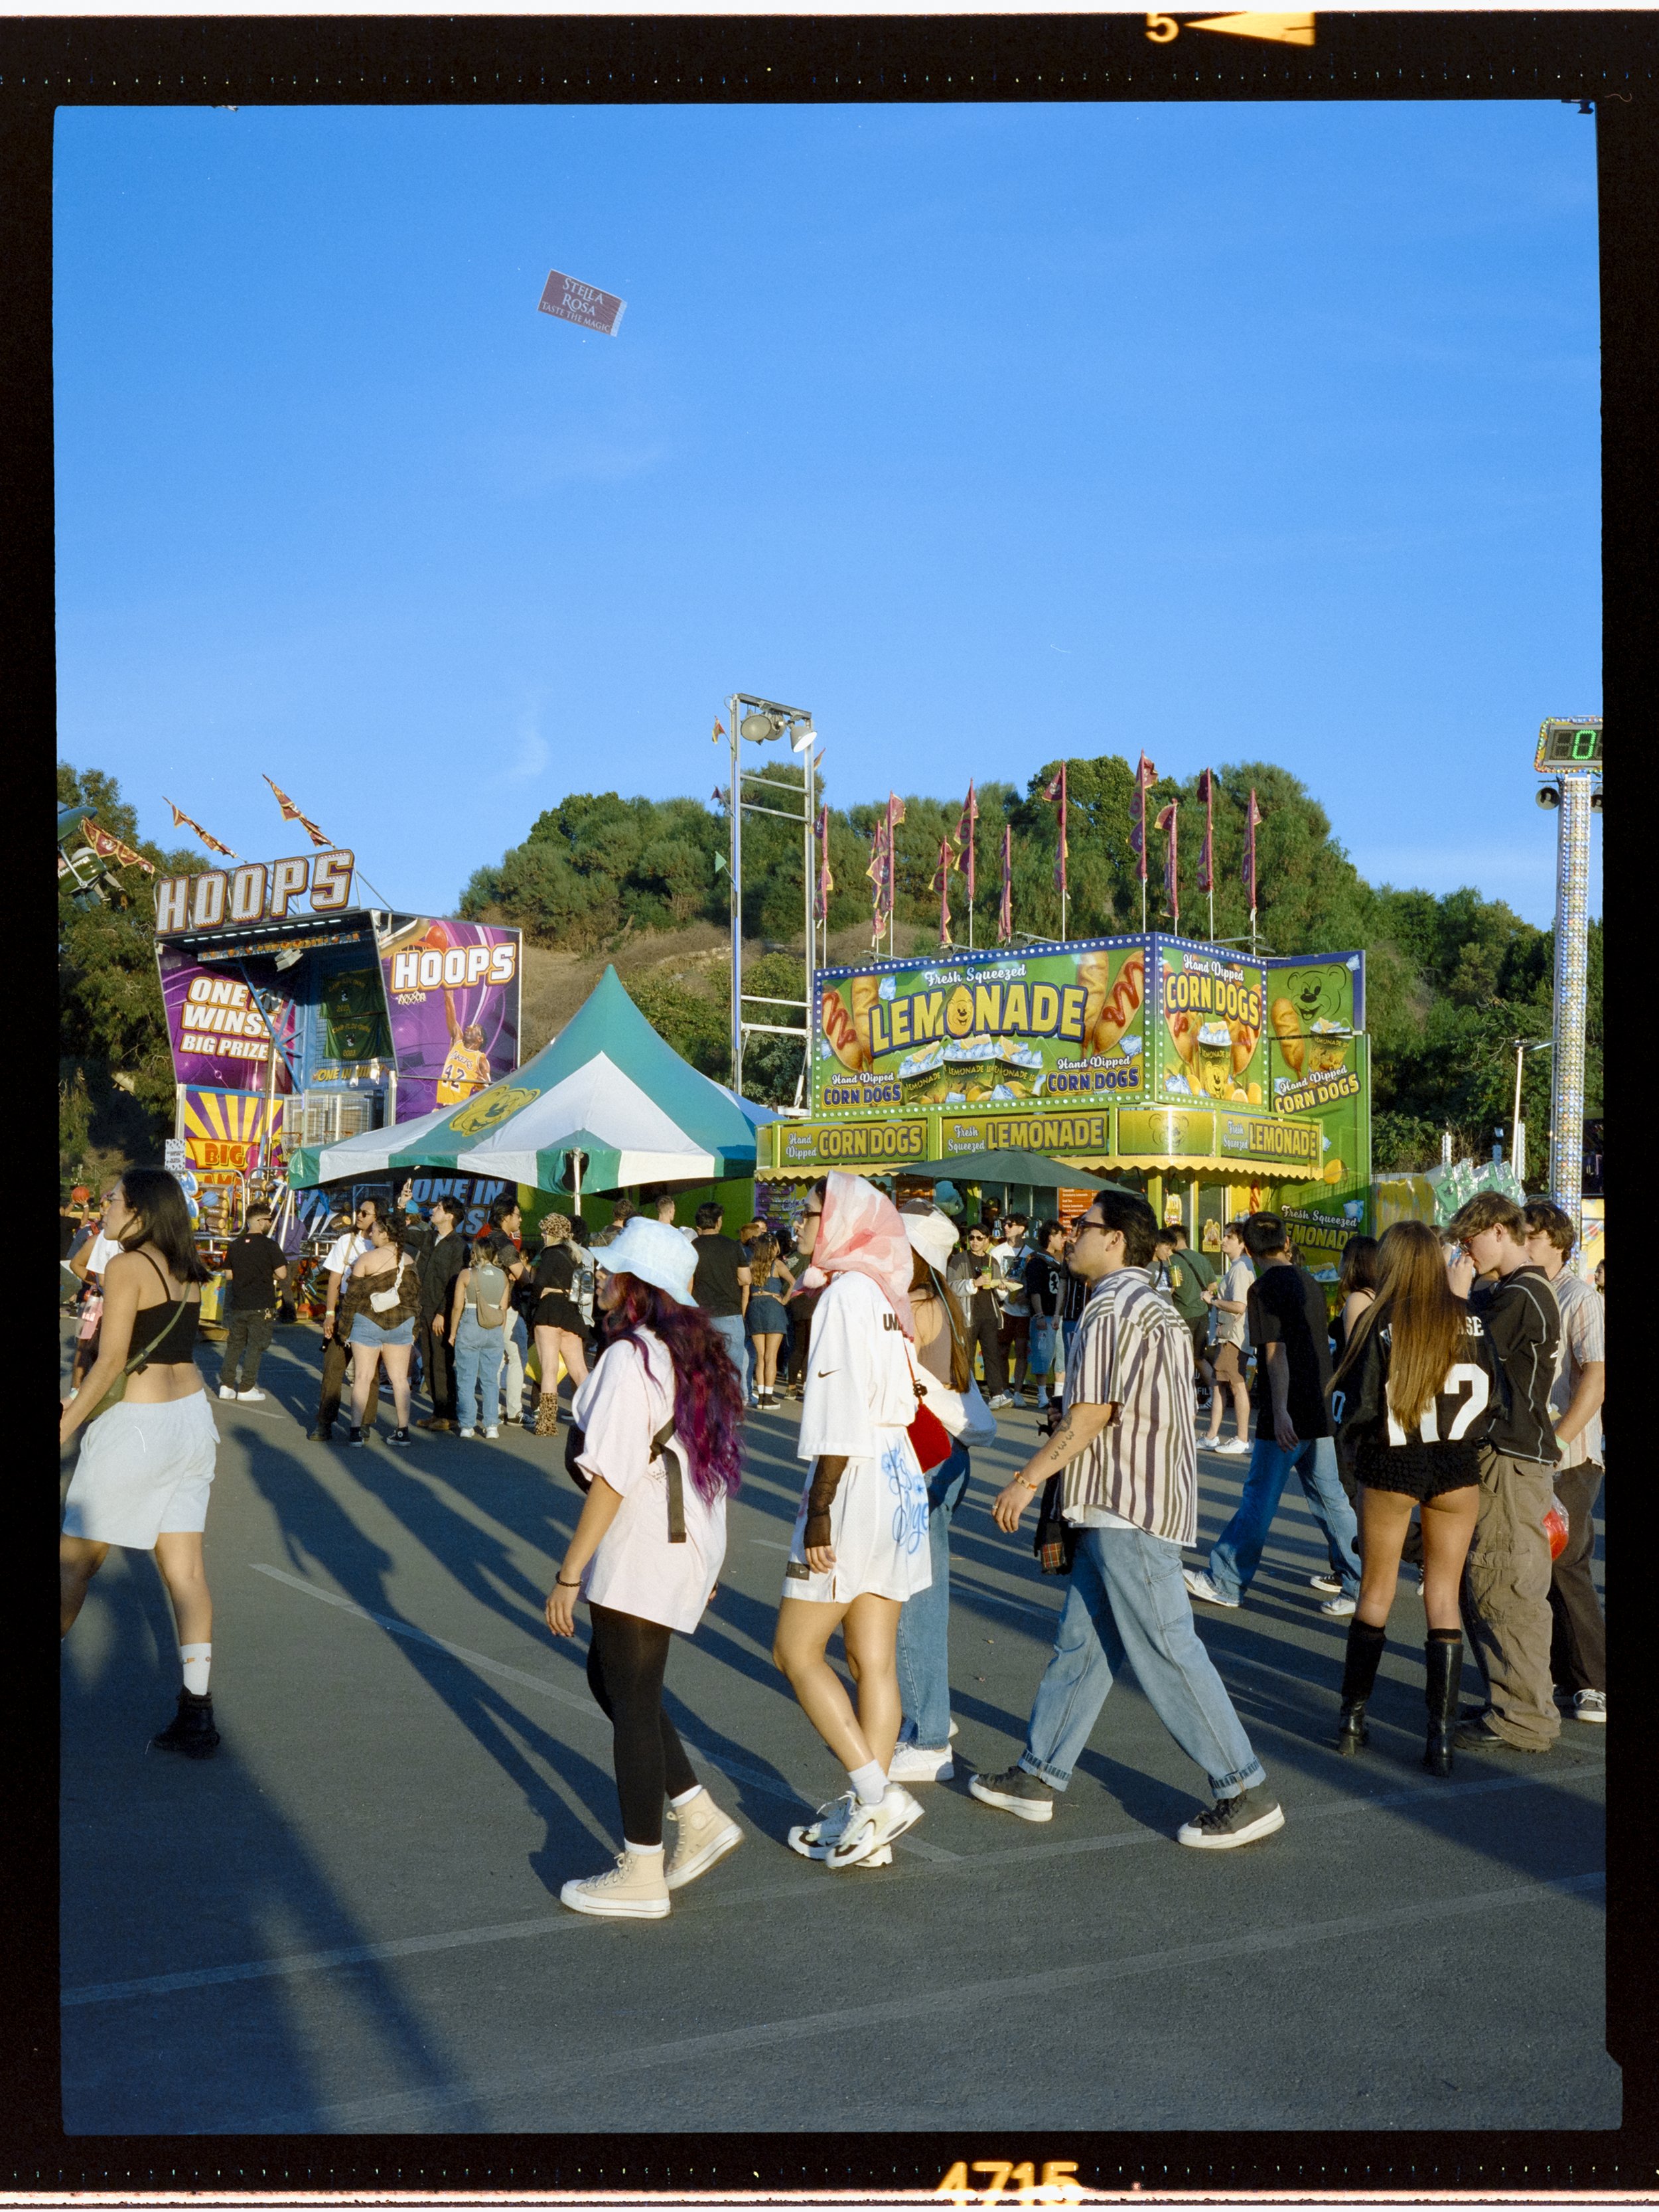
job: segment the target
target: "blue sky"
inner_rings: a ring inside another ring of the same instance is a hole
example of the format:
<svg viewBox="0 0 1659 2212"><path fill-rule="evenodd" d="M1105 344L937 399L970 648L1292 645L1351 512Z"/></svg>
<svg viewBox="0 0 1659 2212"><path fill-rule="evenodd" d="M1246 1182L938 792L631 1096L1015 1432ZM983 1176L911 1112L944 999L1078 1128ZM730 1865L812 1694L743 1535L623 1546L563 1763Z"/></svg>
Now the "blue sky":
<svg viewBox="0 0 1659 2212"><path fill-rule="evenodd" d="M1559 103L59 111L55 206L60 756L118 774L148 834L174 842L163 791L247 858L287 849L263 771L289 789L399 906L436 912L568 790L708 796L723 763L708 732L734 688L812 708L836 804L1027 776L1049 757L1145 749L1164 773L1265 757L1304 777L1367 877L1442 890L1470 883L1543 924L1553 912L1554 821L1534 806L1530 746L1542 716L1601 708L1595 125ZM628 300L615 340L537 313L555 265Z"/></svg>

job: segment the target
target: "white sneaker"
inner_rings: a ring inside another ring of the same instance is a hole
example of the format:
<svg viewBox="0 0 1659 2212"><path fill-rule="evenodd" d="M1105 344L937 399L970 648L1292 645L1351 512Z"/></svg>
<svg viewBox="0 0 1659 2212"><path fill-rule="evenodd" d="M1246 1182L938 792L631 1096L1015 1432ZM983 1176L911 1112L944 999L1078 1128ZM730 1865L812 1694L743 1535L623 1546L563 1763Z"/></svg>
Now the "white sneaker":
<svg viewBox="0 0 1659 2212"><path fill-rule="evenodd" d="M218 1395L221 1400L227 1401L231 1401L235 1399L239 1395L228 1385L221 1384L218 1389Z"/></svg>
<svg viewBox="0 0 1659 2212"><path fill-rule="evenodd" d="M623 1850L609 1872L586 1879L567 1881L559 1892L562 1904L576 1911L592 1916L657 1918L667 1917L671 1909L662 1852L643 1853Z"/></svg>
<svg viewBox="0 0 1659 2212"><path fill-rule="evenodd" d="M500 1433L499 1428L493 1425L487 1427L483 1433L486 1440L498 1440Z"/></svg>
<svg viewBox="0 0 1659 2212"><path fill-rule="evenodd" d="M266 1395L263 1390L255 1388L242 1390L236 1394L240 1402L262 1402L265 1401Z"/></svg>
<svg viewBox="0 0 1659 2212"><path fill-rule="evenodd" d="M825 1857L831 1870L844 1869L867 1858L872 1852L891 1844L921 1819L923 1808L901 1784L889 1781L880 1802L873 1807L856 1803L842 1836L831 1844Z"/></svg>
<svg viewBox="0 0 1659 2212"><path fill-rule="evenodd" d="M788 1848L805 1857L819 1860L827 1858L830 1847L841 1839L857 1801L854 1792L850 1791L819 1808L817 1817L810 1823L792 1826L787 1832Z"/></svg>
<svg viewBox="0 0 1659 2212"><path fill-rule="evenodd" d="M950 1723L948 1733L950 1739L955 1739L959 1732L958 1723L953 1718Z"/></svg>
<svg viewBox="0 0 1659 2212"><path fill-rule="evenodd" d="M1605 1726L1607 1719L1606 1693L1591 1690L1585 1690L1576 1692L1573 1700L1573 1716L1577 1721Z"/></svg>
<svg viewBox="0 0 1659 2212"><path fill-rule="evenodd" d="M1006 1392L992 1396L987 1402L989 1409L994 1411L1005 1409L1011 1406L1012 1402L1012 1395Z"/></svg>
<svg viewBox="0 0 1659 2212"><path fill-rule="evenodd" d="M1183 1581L1190 1595L1205 1603L1230 1609L1239 1609L1240 1599L1224 1597L1206 1571L1182 1568Z"/></svg>
<svg viewBox="0 0 1659 2212"><path fill-rule="evenodd" d="M475 1428L468 1426L459 1429L457 1433L459 1437L465 1439L476 1439L479 1432Z"/></svg>
<svg viewBox="0 0 1659 2212"><path fill-rule="evenodd" d="M1252 1447L1247 1440L1238 1436L1211 1447L1218 1455L1237 1456L1249 1456Z"/></svg>
<svg viewBox="0 0 1659 2212"><path fill-rule="evenodd" d="M1357 1601L1352 1598L1340 1594L1322 1602L1319 1609L1322 1614L1334 1618L1348 1618L1355 1613Z"/></svg>
<svg viewBox="0 0 1659 2212"><path fill-rule="evenodd" d="M1333 1574L1322 1573L1310 1577L1310 1587L1323 1595L1336 1595L1340 1594L1341 1585L1340 1579Z"/></svg>
<svg viewBox="0 0 1659 2212"><path fill-rule="evenodd" d="M669 1807L668 1817L676 1827L676 1841L665 1881L670 1892L696 1879L744 1840L744 1831L714 1800L706 1788L679 1808Z"/></svg>
<svg viewBox="0 0 1659 2212"><path fill-rule="evenodd" d="M901 1783L929 1783L948 1780L953 1777L953 1759L948 1744L941 1749L928 1748L915 1743L902 1743L896 1747L888 1770L889 1781Z"/></svg>

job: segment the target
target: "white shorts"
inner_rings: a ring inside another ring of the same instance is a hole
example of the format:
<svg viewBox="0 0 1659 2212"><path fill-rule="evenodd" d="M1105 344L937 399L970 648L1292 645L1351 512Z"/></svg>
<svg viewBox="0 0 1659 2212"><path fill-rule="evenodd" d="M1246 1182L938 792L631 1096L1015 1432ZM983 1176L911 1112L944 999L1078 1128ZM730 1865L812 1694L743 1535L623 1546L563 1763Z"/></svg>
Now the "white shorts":
<svg viewBox="0 0 1659 2212"><path fill-rule="evenodd" d="M157 1404L119 1403L82 1431L78 1460L68 1490L63 1534L120 1547L152 1551L160 1533L191 1533L204 1529L219 1437L207 1393L199 1391L180 1399Z"/></svg>
<svg viewBox="0 0 1659 2212"><path fill-rule="evenodd" d="M832 1571L814 1574L806 1565L803 1542L811 1476L796 1516L782 1595L843 1604L861 1595L879 1595L902 1601L931 1584L927 1487L905 1430L889 1431L880 1459L853 1460L845 1468L830 1508L830 1540L837 1559Z"/></svg>

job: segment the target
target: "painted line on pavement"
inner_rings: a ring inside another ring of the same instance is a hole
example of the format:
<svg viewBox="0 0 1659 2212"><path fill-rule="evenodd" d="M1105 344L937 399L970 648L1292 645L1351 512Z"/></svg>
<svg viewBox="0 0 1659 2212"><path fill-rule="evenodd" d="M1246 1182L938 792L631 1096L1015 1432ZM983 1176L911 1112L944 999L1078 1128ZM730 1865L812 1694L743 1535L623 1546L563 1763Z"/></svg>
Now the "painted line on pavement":
<svg viewBox="0 0 1659 2212"><path fill-rule="evenodd" d="M1565 1899L1591 1895L1605 1887L1605 1872L1594 1871L1449 1898L1423 1898L1373 1912L1250 1931L1237 1936L921 1992L856 2007L764 2022L622 2051L608 2047L604 2061L606 2075L675 2066L943 2014L962 2019L1031 1997L1048 2002L1060 1991L1086 1990L1143 1976L1190 1972L1194 1968L1334 1942L1347 1942L1390 1929L1517 1908L1534 1909L1546 1896ZM398 2092L324 2106L320 2113L303 2115L303 2125L338 2130L362 2127L434 2107L546 2092L550 2072L545 2062L481 2082L471 2081L443 2088ZM248 2133L278 2132L301 2123L301 2115L269 2115L249 2123Z"/></svg>
<svg viewBox="0 0 1659 2212"><path fill-rule="evenodd" d="M528 1937L591 1934L605 1923L564 1911L556 1916L210 1967L197 1968L73 1989L62 1993L60 2003L68 2008L272 1978L282 1978ZM1136 1829L957 1856L930 1847L929 1857L951 1875L1018 1867L1024 1863L1119 1849L1169 1845L1170 1838L1164 1830ZM1450 1808L1466 1798L1520 1788L1549 1786L1541 1776L1528 1773L1496 1777L1450 1787L1441 1782L1291 1812L1297 1824L1420 1803ZM795 1906L830 1895L848 1893L832 1881L829 1888L799 1876L736 1892L698 1892L698 1906L720 1909L787 1899ZM917 1865L884 1879L919 1879L928 1869Z"/></svg>

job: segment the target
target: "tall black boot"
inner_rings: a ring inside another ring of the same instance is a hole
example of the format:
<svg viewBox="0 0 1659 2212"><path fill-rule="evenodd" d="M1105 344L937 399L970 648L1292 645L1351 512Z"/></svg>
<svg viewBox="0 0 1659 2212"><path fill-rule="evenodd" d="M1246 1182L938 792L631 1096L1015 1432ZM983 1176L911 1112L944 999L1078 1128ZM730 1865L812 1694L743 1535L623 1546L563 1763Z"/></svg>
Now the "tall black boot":
<svg viewBox="0 0 1659 2212"><path fill-rule="evenodd" d="M179 1688L176 1717L167 1728L151 1740L149 1747L173 1751L198 1759L210 1756L222 1741L214 1723L211 1693L197 1694L183 1687Z"/></svg>
<svg viewBox="0 0 1659 2212"><path fill-rule="evenodd" d="M1341 1694L1341 1711L1335 1747L1343 1756L1356 1753L1368 1740L1365 1711L1385 1644L1387 1629L1364 1622L1356 1615L1350 1622Z"/></svg>
<svg viewBox="0 0 1659 2212"><path fill-rule="evenodd" d="M1429 1630L1425 1647L1425 1701L1430 1717L1423 1765L1431 1772L1443 1778L1451 1775L1454 1733L1457 1723L1457 1705L1464 1648L1461 1630Z"/></svg>

